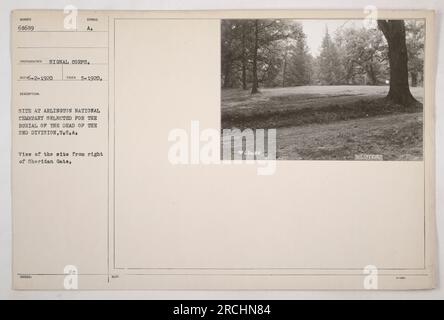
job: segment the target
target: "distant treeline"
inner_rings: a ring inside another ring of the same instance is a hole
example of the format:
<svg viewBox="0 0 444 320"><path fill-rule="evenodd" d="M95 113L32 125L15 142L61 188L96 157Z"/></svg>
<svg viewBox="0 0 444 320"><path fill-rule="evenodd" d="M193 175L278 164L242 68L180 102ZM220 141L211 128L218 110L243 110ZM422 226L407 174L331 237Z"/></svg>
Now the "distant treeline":
<svg viewBox="0 0 444 320"><path fill-rule="evenodd" d="M236 88L251 89L253 93L257 92L259 87L282 87L306 85L375 85L386 84L390 81L387 42L382 32L376 27L372 28L364 27L348 27L346 22L342 27L337 29L334 35L330 34L327 28L321 45L319 56L313 57L306 44L306 36L301 24L293 20L222 20L222 88ZM424 44L424 23L419 20L405 20L405 37L407 46L409 81L411 86L421 85L423 80Z"/></svg>

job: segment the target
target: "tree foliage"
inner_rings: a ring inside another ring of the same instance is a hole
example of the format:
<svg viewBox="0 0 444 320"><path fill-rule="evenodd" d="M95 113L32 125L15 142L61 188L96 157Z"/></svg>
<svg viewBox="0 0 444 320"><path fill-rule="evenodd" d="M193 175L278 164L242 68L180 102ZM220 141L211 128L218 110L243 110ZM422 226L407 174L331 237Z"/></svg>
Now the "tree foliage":
<svg viewBox="0 0 444 320"><path fill-rule="evenodd" d="M222 25L222 83L224 88L241 87L246 90L250 85L253 91L257 91L260 85L270 86L289 85L308 84L310 70L308 62L311 58L305 43L305 36L299 23L289 20L276 20L263 19L259 20L223 20Z"/></svg>
<svg viewBox="0 0 444 320"><path fill-rule="evenodd" d="M324 85L337 85L342 83L343 78L340 58L337 46L332 39L327 28L322 42L320 54L318 58L319 71L318 76L320 83Z"/></svg>
<svg viewBox="0 0 444 320"><path fill-rule="evenodd" d="M300 23L294 20L282 19L273 19L247 20L223 20L221 28L222 36L222 61L221 80L223 88L238 88L249 89L253 93L258 93L261 87L282 87L306 85L385 85L390 82L389 43L380 28L350 25L346 23L331 34L326 27L318 57L313 57L307 45L307 37ZM424 46L424 22L419 20L408 20L405 24L405 37L408 59L408 80L412 86L421 85L423 76Z"/></svg>
<svg viewBox="0 0 444 320"><path fill-rule="evenodd" d="M348 84L363 84L378 85L386 82L388 76L387 72L388 67L387 46L382 34L378 29L368 29L364 27L358 29L349 27L337 31L336 39L341 55L341 64L344 68L344 72L342 82Z"/></svg>
<svg viewBox="0 0 444 320"><path fill-rule="evenodd" d="M415 87L418 85L423 83L424 61L424 21L420 20L409 20L405 22L406 36L406 41L408 57L408 69L410 74L411 80L411 86Z"/></svg>

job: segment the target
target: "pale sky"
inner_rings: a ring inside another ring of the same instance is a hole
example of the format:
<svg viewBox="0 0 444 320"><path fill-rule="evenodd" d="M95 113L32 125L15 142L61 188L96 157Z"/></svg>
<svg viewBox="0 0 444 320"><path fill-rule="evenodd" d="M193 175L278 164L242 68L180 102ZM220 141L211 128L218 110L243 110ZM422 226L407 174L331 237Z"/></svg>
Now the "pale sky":
<svg viewBox="0 0 444 320"><path fill-rule="evenodd" d="M315 57L319 55L320 49L325 32L327 26L331 37L334 37L337 29L343 27L363 27L363 20L297 20L303 25L303 30L307 37L306 41L312 55Z"/></svg>

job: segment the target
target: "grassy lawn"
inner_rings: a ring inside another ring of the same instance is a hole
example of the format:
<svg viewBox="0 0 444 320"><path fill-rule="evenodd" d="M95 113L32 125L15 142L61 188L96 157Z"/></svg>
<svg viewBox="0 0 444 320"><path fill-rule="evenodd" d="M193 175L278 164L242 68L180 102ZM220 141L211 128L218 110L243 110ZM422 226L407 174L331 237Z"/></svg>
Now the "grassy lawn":
<svg viewBox="0 0 444 320"><path fill-rule="evenodd" d="M247 91L236 89L222 91L222 128L277 128L277 158L291 160L302 159L306 160L325 159L337 160L354 159L356 155L363 154L382 155L384 160L422 160L422 106L407 108L387 102L384 98L389 90L387 86L306 86L301 87L262 89L260 94L252 95ZM412 88L412 93L418 101L422 102L422 88Z"/></svg>

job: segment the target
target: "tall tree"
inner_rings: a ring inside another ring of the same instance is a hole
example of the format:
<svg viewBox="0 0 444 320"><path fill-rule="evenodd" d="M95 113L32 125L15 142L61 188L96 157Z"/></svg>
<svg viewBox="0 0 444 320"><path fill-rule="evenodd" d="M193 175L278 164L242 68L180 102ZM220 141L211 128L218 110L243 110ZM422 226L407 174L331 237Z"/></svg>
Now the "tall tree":
<svg viewBox="0 0 444 320"><path fill-rule="evenodd" d="M322 84L329 85L333 85L340 84L343 78L339 54L337 48L330 35L326 27L326 32L321 45L321 51L319 57L319 77Z"/></svg>
<svg viewBox="0 0 444 320"><path fill-rule="evenodd" d="M290 46L291 50L289 55L285 57L286 66L283 70L283 82L284 86L296 86L305 85L309 84L311 76L311 57L308 51L308 48L306 44L306 38L305 34L301 30L301 33L297 35L296 39L294 41L295 43Z"/></svg>
<svg viewBox="0 0 444 320"><path fill-rule="evenodd" d="M282 78L282 87L285 87L287 84L286 80L287 76L287 71L288 59L290 47L287 45L285 45L284 48L283 61Z"/></svg>
<svg viewBox="0 0 444 320"><path fill-rule="evenodd" d="M222 76L222 88L229 88L233 86L232 79L232 70L234 59L234 37L233 30L235 21L228 20L221 24L221 29L222 35L221 40L222 54L221 58Z"/></svg>
<svg viewBox="0 0 444 320"><path fill-rule="evenodd" d="M263 83L267 85L275 85L275 79L281 70L282 60L282 51L284 47L281 42L293 37L302 30L301 25L290 20L272 19L262 19L260 20L254 20L252 30L253 30L252 53L252 94L260 92L258 88L260 83Z"/></svg>
<svg viewBox="0 0 444 320"><path fill-rule="evenodd" d="M411 86L416 87L423 78L424 54L424 21L412 19L405 22L406 32L406 41L408 56L408 67L411 79Z"/></svg>
<svg viewBox="0 0 444 320"><path fill-rule="evenodd" d="M245 90L247 89L247 76L248 54L248 36L249 28L248 21L243 21L241 25L241 73L242 89Z"/></svg>
<svg viewBox="0 0 444 320"><path fill-rule="evenodd" d="M415 98L412 95L410 91L408 79L408 57L406 43L406 37L405 24L403 20L378 20L378 26L383 33L388 43L388 50L390 69L390 89L387 98L396 103L407 106L417 102Z"/></svg>
<svg viewBox="0 0 444 320"><path fill-rule="evenodd" d="M222 68L221 72L222 78L222 88L228 88L237 87L241 82L244 89L246 89L247 83L248 62L249 56L249 45L251 35L250 20L223 20L221 26L222 38L221 49L221 60Z"/></svg>
<svg viewBox="0 0 444 320"><path fill-rule="evenodd" d="M386 45L383 39L384 37L380 31L376 29L369 29L364 27L358 28L351 27L338 30L335 39L335 41L340 51L341 63L344 68L344 82L348 84L367 84L376 85L386 81L385 71L388 67L387 65Z"/></svg>
<svg viewBox="0 0 444 320"><path fill-rule="evenodd" d="M258 81L257 68L258 60L259 38L259 22L256 18L256 20L254 20L254 44L253 51L252 72L253 82L252 87L251 94L254 94L259 93L258 86Z"/></svg>

